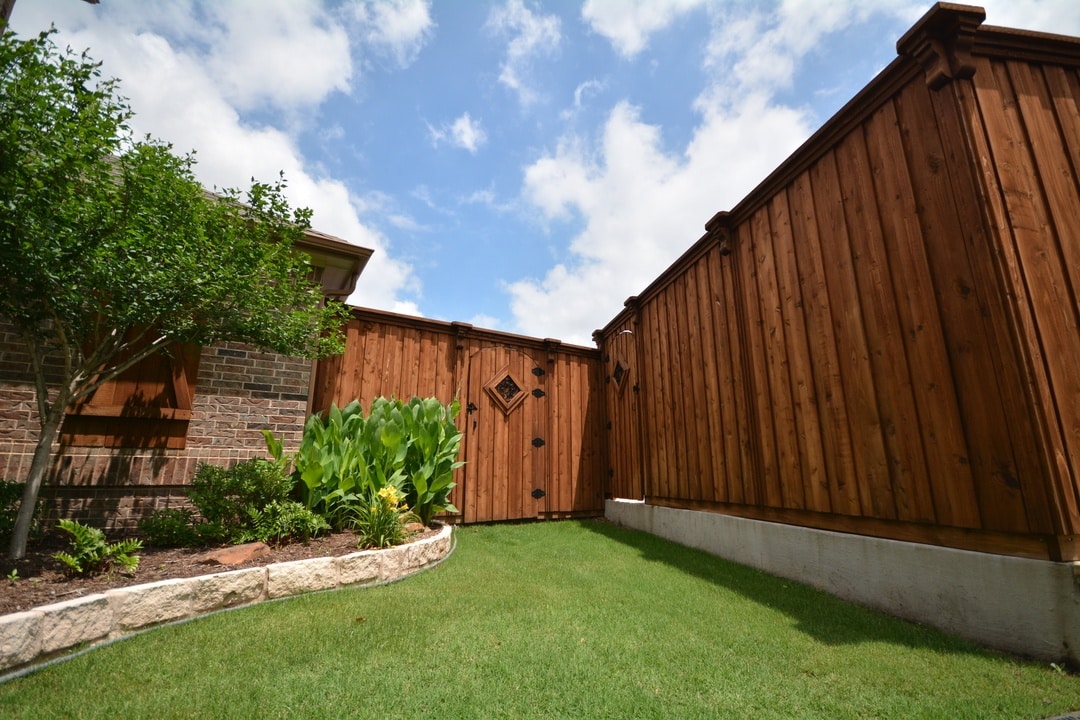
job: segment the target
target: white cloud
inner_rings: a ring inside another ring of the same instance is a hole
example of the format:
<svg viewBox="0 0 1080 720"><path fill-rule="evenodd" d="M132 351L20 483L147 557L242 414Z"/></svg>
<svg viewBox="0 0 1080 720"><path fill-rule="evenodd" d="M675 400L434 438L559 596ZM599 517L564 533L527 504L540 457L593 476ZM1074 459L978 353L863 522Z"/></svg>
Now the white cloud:
<svg viewBox="0 0 1080 720"><path fill-rule="evenodd" d="M580 214L586 226L570 245L572 261L554 266L543 278L522 280L506 284L518 333L561 337L569 342L591 344L590 334L617 313L626 297L638 293L703 233L703 225L715 211L731 207L810 132L804 116L794 110L766 106L760 98L751 98L730 112L714 112L705 117L683 154L664 154L661 129L641 122L637 108L625 102L617 105L608 118L599 150L593 157L580 141L568 137L554 153L541 158L526 169L524 196L551 220Z"/></svg>
<svg viewBox="0 0 1080 720"><path fill-rule="evenodd" d="M438 129L428 124L428 131L434 145L438 145L445 142L474 154L487 142L487 136L480 122L473 119L467 111L451 123L445 124Z"/></svg>
<svg viewBox="0 0 1080 720"><path fill-rule="evenodd" d="M602 92L606 89L606 84L604 81L592 79L581 83L576 87L573 96L573 103L572 107L562 111L559 116L564 120L569 120L575 117L582 108L588 96L596 95Z"/></svg>
<svg viewBox="0 0 1080 720"><path fill-rule="evenodd" d="M986 11L986 24L999 26L1012 27L1075 36L1080 35L1080 4L1074 0L983 0L975 4L983 7Z"/></svg>
<svg viewBox="0 0 1080 720"><path fill-rule="evenodd" d="M495 330L499 329L500 321L498 318L490 315L481 313L470 318L467 323L475 327L484 329Z"/></svg>
<svg viewBox="0 0 1080 720"><path fill-rule="evenodd" d="M559 47L561 40L560 19L554 15L545 16L533 13L524 4L523 0L507 0L505 4L492 8L485 27L499 36L511 36L499 77L500 82L517 93L520 102L526 106L538 100L538 93L526 84L534 56L554 53Z"/></svg>
<svg viewBox="0 0 1080 720"><path fill-rule="evenodd" d="M368 0L353 7L355 17L364 29L363 35L367 43L374 49L393 58L399 66L406 67L414 62L420 51L434 32L435 26L430 13L430 3L426 0Z"/></svg>
<svg viewBox="0 0 1080 720"><path fill-rule="evenodd" d="M474 154L486 141L486 134L479 122L472 119L466 112L464 115L456 119L451 127L452 136L456 145Z"/></svg>
<svg viewBox="0 0 1080 720"><path fill-rule="evenodd" d="M347 65L335 43L345 33L314 3L268 3L251 16L273 15L252 21L245 47L229 51L217 45L238 31L230 3L116 2L93 7L56 9L57 3L20 3L12 18L13 28L20 33L36 32L54 20L59 28L58 44L91 49L91 56L103 62L104 75L122 78L120 92L128 97L136 114L132 122L136 135L150 134L172 143L178 152L197 150L197 176L207 187L248 187L251 178L274 180L283 169L289 184L287 194L292 205L312 207L314 228L375 250L353 301L396 311L419 314L415 299L421 291L411 266L393 257L387 238L360 218L372 200L354 196L342 181L313 170L305 160L294 137L284 128L247 122L241 111L250 101L290 105L291 110L312 109L340 83L340 74ZM228 78L220 75L220 64L229 52L253 68L253 48L276 47L279 41L292 52L304 46L307 54L325 42L335 61L297 59L312 89L296 89L293 77L282 80L280 89L270 89L274 78L257 74L249 67ZM235 84L247 72L245 96L238 95Z"/></svg>
<svg viewBox="0 0 1080 720"><path fill-rule="evenodd" d="M286 0L233 0L200 6L205 12L203 41L209 43L209 54L202 60L207 70L228 101L240 110L266 106L287 110L316 105L333 91L347 91L353 74L348 35L345 28L337 24L317 5ZM159 31L168 34L169 29L155 22Z"/></svg>
<svg viewBox="0 0 1080 720"><path fill-rule="evenodd" d="M708 4L708 0L586 0L581 12L582 18L594 32L608 39L620 55L626 58L632 58L646 47L651 34L667 27L679 16Z"/></svg>
<svg viewBox="0 0 1080 720"><path fill-rule="evenodd" d="M808 54L819 49L823 38L844 28L866 22L873 14L913 21L921 14L909 0L869 4L863 0L785 0L773 10L717 9L712 15L712 32L706 50L705 67L713 71L717 83L706 96L727 93L773 92L791 87L799 63Z"/></svg>

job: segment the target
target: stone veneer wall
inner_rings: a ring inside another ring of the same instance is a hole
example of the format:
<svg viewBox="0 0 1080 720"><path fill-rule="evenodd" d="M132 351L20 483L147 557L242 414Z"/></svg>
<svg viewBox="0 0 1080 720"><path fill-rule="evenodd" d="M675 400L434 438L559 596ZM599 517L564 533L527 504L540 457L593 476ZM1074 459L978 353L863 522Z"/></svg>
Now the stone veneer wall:
<svg viewBox="0 0 1080 720"><path fill-rule="evenodd" d="M120 449L63 447L42 492L52 517L72 518L112 530L133 530L140 519L156 509L185 503L184 490L200 462L228 465L247 458L267 456L261 428L272 429L289 449L298 446L308 408L311 361L263 352L241 344L227 343L203 348L185 450ZM4 319L0 318L0 479L23 481L29 471L38 424L29 357L24 344Z"/></svg>

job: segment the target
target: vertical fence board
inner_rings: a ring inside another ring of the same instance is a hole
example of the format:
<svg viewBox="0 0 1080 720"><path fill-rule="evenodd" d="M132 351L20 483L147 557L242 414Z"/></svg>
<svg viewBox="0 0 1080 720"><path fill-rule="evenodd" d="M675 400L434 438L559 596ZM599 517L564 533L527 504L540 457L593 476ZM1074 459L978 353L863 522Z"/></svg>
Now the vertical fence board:
<svg viewBox="0 0 1080 720"><path fill-rule="evenodd" d="M853 254L846 221L834 152L830 153L811 169L812 189L823 240L829 242L832 252L825 257L824 268L827 288L832 304L832 321L835 327L840 373L848 406L849 432L851 438L861 516L892 518L896 516L895 505L884 500L892 492L883 434L883 425L874 390L869 344L866 336L861 299L856 281Z"/></svg>
<svg viewBox="0 0 1080 720"><path fill-rule="evenodd" d="M760 315L762 350L760 361L765 364L765 407L772 418L772 439L775 464L768 488L773 493L770 504L776 507L805 507L806 496L800 483L795 483L795 478L801 477L798 442L795 436L795 414L791 393L791 379L788 375L787 352L784 342L784 319L775 264L775 249L768 207L761 207L750 221L754 238L754 263L757 286L755 301Z"/></svg>
<svg viewBox="0 0 1080 720"><path fill-rule="evenodd" d="M705 427L698 442L704 457L705 476L707 480L704 488L703 499L714 501L725 497L728 480L727 459L724 446L724 432L721 414L721 403L718 385L720 374L718 367L719 353L716 346L714 325L712 321L714 302L714 295L710 284L709 267L717 260L713 254L701 257L692 271L696 274L695 313L698 319L695 334L700 335L701 371L703 387L699 389L701 400L704 404Z"/></svg>
<svg viewBox="0 0 1080 720"><path fill-rule="evenodd" d="M894 283L898 322L909 365L918 425L902 431L921 434L921 443L927 458L925 484L914 479L920 516L911 517L929 522L942 521L954 526L954 511L963 520L974 516L974 493L952 377L944 342L936 291L925 252L903 146L899 131L899 123L891 103L887 103L867 122L868 147L878 204L883 210L881 217L884 245Z"/></svg>
<svg viewBox="0 0 1080 720"><path fill-rule="evenodd" d="M774 240L775 268L784 329L785 348L793 408L795 437L797 442L800 473L799 481L805 493L805 508L821 512L830 512L831 504L823 454L818 412L818 401L814 386L815 370L807 339L805 302L795 254L796 239L792 227L791 210L786 193L779 193L770 204L770 219Z"/></svg>
<svg viewBox="0 0 1080 720"><path fill-rule="evenodd" d="M903 520L932 521L933 511L929 493L925 454L918 438L918 418L912 393L910 369L900 331L891 271L884 248L878 207L869 178L871 171L864 137L859 133L848 137L837 149L845 200L845 212L857 265L856 279L867 315L865 326L874 376L874 385L883 422L884 434L890 465L891 488L878 486L874 501L875 513L890 513L894 507L898 518Z"/></svg>
<svg viewBox="0 0 1080 720"><path fill-rule="evenodd" d="M937 306L957 400L966 451L957 474L947 480L955 486L953 499L948 505L936 504L938 522L959 527L980 527L986 503L1014 502L1016 498L1004 498L994 486L1002 484L1006 478L1022 478L1013 449L1013 440L1006 426L998 420L1005 416L1003 379L992 337L991 319L1001 320L1002 312L995 311L996 283L991 272L979 277L978 260L973 265L965 237L977 235L974 228L966 229L961 219L970 192L961 178L954 175L943 137L951 137L960 130L933 107L929 90L920 83L907 88L895 103L911 176L912 201L917 207L929 275L936 289ZM969 482L973 500L965 502L954 494L968 491ZM940 118L940 123L929 124L927 118Z"/></svg>
<svg viewBox="0 0 1080 720"><path fill-rule="evenodd" d="M858 488L846 405L833 325L830 321L834 311L829 295L824 270L822 239L819 233L808 174L804 173L793 183L789 196L796 266L803 288L802 304L805 312L808 355L812 362L818 424L824 457L823 480L828 486L830 510L848 515L859 515Z"/></svg>
<svg viewBox="0 0 1080 720"><path fill-rule="evenodd" d="M662 357L663 327L659 320L660 303L656 302L643 307L641 329L643 338L648 344L644 357L644 402L641 407L642 419L642 432L647 464L647 475L645 479L645 496L663 496L661 485L665 472L664 465L667 461L668 446L666 429L667 415L667 405L665 401L664 375L662 371Z"/></svg>
<svg viewBox="0 0 1080 720"><path fill-rule="evenodd" d="M1030 169L1036 164L1028 144L1007 67L1000 63L983 62L974 78L981 117L985 125L997 183L1002 193L1004 216L999 225L1004 232L1011 229L1008 274L1015 288L1023 288L1026 306L1021 308L1022 331L1032 342L1027 349L1032 352L1035 393L1043 413L1055 407L1055 383L1064 383L1057 391L1068 397L1070 380L1056 372L1075 358L1076 315L1075 298L1069 291L1055 242L1049 229L1050 221L1042 188ZM1047 438L1061 450L1050 454L1058 487L1076 485L1064 460L1065 440L1057 423L1043 414ZM1080 516L1074 492L1059 492L1054 501L1062 504L1055 512L1059 523L1075 523ZM1011 528L1018 518L1011 514L991 519Z"/></svg>
<svg viewBox="0 0 1080 720"><path fill-rule="evenodd" d="M1007 417L1023 420L997 424L1000 431L1011 437L1017 472L1004 476L1013 469L994 452L987 454L989 468L974 470L981 528L994 529L1013 525L1016 496L1010 496L1009 476L1020 484L1024 496L1030 499L1027 512L1030 527L1044 527L1048 515L1051 526L1060 521L1060 514L1051 511L1047 488L1048 456L1039 449L1047 444L1046 427L1038 420L1034 406L1038 397L1028 380L1030 348L1024 346L1020 335L1032 322L1027 310L1026 291L1021 281L1013 236L1008 224L988 138L993 126L980 113L978 98L990 89L996 95L989 63L981 60L972 85L957 84L951 93L934 93L929 96L944 138L969 138L973 154L985 161L975 165L967 162L961 143L943 141L944 165L957 191L954 200L972 270L989 347L988 356L998 380L997 390L1004 413L982 415L984 423ZM986 393L984 373L970 380L983 386L978 392ZM970 434L979 433L978 425L969 428ZM987 252L987 247L996 247L995 253Z"/></svg>

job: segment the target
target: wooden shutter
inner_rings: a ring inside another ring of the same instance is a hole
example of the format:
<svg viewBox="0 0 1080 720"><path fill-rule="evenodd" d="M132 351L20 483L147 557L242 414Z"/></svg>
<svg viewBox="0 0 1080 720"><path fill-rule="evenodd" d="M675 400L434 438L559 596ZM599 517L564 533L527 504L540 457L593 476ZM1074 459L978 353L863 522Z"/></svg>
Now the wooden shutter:
<svg viewBox="0 0 1080 720"><path fill-rule="evenodd" d="M71 446L121 448L181 449L185 447L200 356L200 347L174 345L165 352L155 353L100 387L89 397L68 412L61 430L61 443Z"/></svg>

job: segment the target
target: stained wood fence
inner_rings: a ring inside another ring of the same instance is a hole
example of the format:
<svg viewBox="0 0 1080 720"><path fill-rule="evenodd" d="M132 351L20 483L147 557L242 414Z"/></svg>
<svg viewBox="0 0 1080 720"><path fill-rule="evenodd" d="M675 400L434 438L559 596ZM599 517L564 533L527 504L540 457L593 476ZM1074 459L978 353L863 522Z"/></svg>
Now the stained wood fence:
<svg viewBox="0 0 1080 720"><path fill-rule="evenodd" d="M625 377L606 397L612 432L612 492L623 497L841 531L1042 558L1080 559L1080 191L1080 41L983 28L979 10L937 10L900 42L902 55L742 203L710 221L706 235L597 335L608 378Z"/></svg>
<svg viewBox="0 0 1080 720"><path fill-rule="evenodd" d="M314 381L312 410L319 411L358 399L365 408L378 396L405 398L433 396L447 403L457 396L463 409L457 423L464 433L461 459L466 463L458 472L452 498L461 513L453 521L476 522L597 515L602 513L606 455L603 403L603 378L597 350L478 329L463 323L446 323L357 308L346 329L347 347L343 355L319 362Z"/></svg>

